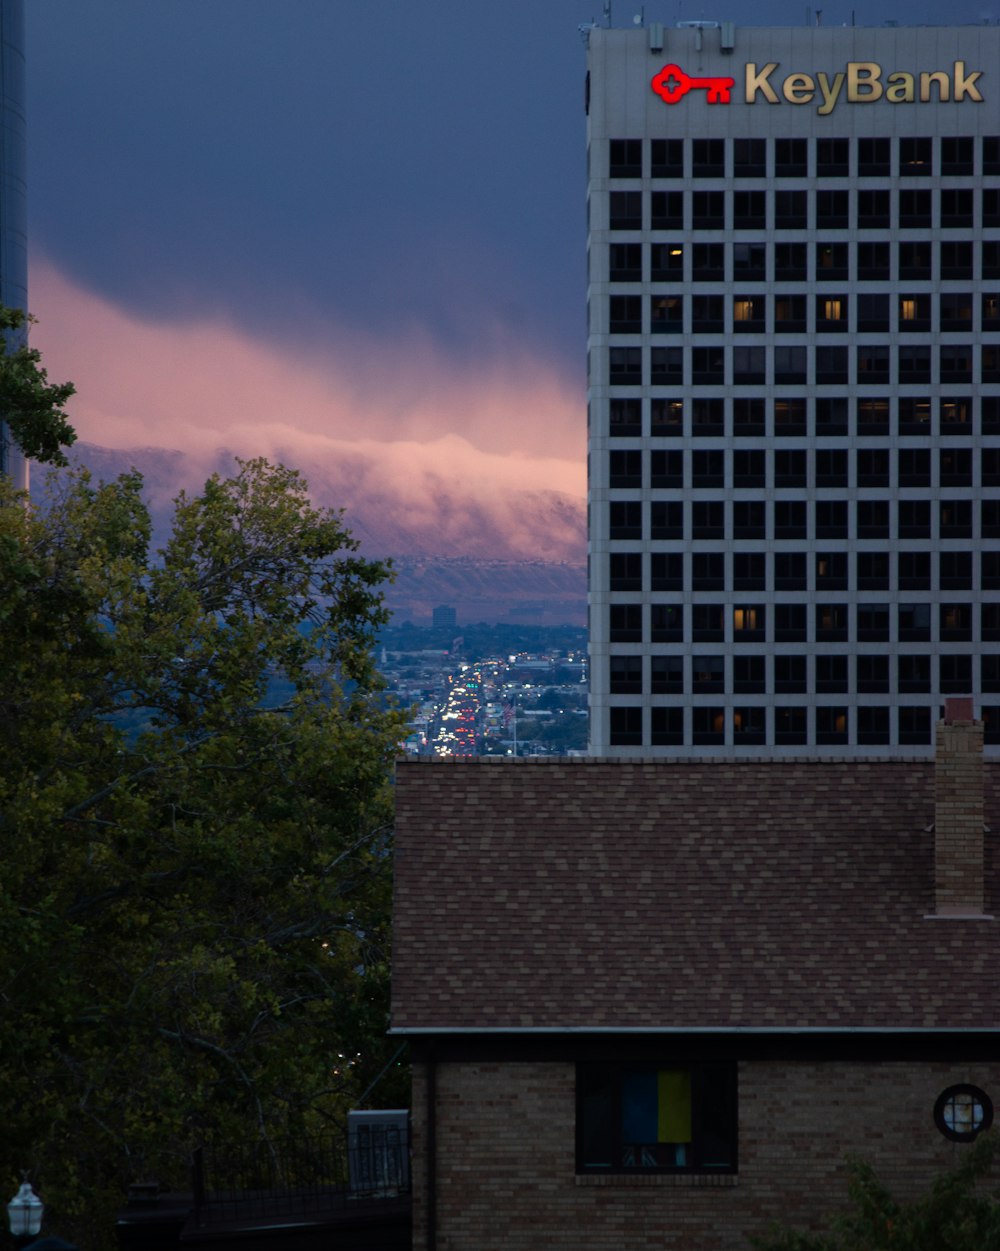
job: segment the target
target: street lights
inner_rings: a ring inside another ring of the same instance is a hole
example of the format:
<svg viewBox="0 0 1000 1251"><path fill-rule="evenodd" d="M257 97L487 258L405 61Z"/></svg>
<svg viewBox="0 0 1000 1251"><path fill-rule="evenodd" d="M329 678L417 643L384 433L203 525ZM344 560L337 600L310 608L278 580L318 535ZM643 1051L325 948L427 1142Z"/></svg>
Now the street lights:
<svg viewBox="0 0 1000 1251"><path fill-rule="evenodd" d="M27 1246L37 1238L41 1227L44 1205L40 1198L36 1195L28 1181L23 1180L18 1192L7 1205L8 1213L9 1229L16 1246L20 1248Z"/></svg>

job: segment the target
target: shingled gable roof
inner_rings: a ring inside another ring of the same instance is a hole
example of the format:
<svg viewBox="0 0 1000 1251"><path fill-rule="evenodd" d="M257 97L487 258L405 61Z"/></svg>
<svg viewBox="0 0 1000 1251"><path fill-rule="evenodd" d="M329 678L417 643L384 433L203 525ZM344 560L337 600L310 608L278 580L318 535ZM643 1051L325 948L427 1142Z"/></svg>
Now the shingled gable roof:
<svg viewBox="0 0 1000 1251"><path fill-rule="evenodd" d="M539 761L404 761L398 765L393 1030L644 1029L1000 1029L1000 920L927 919L933 908L934 764L929 760L580 760ZM1000 915L1000 874L995 835L986 835L986 912ZM1000 766L986 763L986 823L1000 830Z"/></svg>

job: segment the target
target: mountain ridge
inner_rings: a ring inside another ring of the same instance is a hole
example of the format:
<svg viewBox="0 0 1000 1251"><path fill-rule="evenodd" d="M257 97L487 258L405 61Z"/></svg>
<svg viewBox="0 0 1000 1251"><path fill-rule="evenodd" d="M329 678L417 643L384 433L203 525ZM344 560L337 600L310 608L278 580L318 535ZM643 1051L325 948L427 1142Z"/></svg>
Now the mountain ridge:
<svg viewBox="0 0 1000 1251"><path fill-rule="evenodd" d="M586 624L585 520L583 502L557 492L523 491L501 500L478 497L475 492L436 474L435 489L418 504L382 489L367 494L363 489L364 471L356 464L334 466L315 464L305 473L315 505L343 509L345 523L366 556L392 559L396 579L386 588L385 601L397 620L428 621L435 606L454 606L458 624L486 621L544 625ZM152 446L115 449L80 442L72 448L72 461L88 468L97 478L109 479L134 469L143 475L153 523L154 545L162 543L168 531L172 502L181 490L197 491L211 473L230 474L236 457L229 449L218 448L209 458L188 456L183 450Z"/></svg>

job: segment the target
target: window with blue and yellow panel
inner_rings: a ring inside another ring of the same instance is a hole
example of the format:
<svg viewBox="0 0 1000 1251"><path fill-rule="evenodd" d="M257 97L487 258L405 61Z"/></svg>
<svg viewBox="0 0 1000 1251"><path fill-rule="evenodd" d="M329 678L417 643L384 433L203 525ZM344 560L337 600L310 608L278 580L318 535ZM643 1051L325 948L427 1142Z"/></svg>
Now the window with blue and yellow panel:
<svg viewBox="0 0 1000 1251"><path fill-rule="evenodd" d="M638 1065L607 1063L580 1063L577 1068L577 1171L581 1173L681 1172L696 1173L733 1173L737 1164L737 1100L735 1063Z"/></svg>

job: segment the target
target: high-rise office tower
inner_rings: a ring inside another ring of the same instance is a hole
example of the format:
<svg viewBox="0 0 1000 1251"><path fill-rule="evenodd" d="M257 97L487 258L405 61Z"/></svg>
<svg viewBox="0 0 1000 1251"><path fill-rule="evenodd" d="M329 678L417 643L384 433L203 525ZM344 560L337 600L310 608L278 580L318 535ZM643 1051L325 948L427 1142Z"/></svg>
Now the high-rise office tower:
<svg viewBox="0 0 1000 1251"><path fill-rule="evenodd" d="M8 307L27 310L27 270L25 182L24 0L0 0L0 303ZM28 478L27 463L15 444L11 442L0 411L0 472L10 474L18 486L26 487Z"/></svg>
<svg viewBox="0 0 1000 1251"><path fill-rule="evenodd" d="M1000 27L744 28L725 23L684 23L679 28L593 29L589 38L589 494L592 677L591 750L603 754L918 754L931 749L932 727L947 693L972 694L987 723L987 751L1000 746Z"/></svg>

